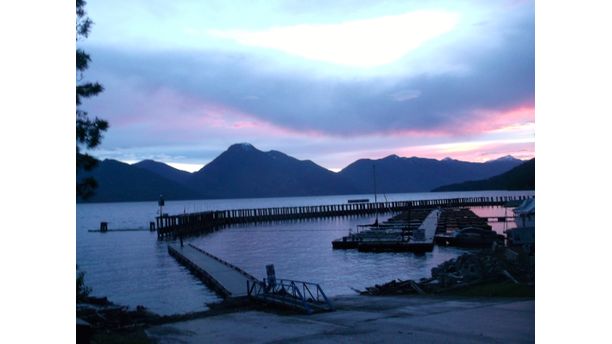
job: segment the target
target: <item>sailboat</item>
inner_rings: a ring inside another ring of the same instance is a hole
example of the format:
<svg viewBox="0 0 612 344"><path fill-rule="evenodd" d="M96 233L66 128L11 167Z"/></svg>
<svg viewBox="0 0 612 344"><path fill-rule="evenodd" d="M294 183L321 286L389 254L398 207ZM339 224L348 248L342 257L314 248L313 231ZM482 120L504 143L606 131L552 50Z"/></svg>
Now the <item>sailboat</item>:
<svg viewBox="0 0 612 344"><path fill-rule="evenodd" d="M376 209L376 217L374 223L371 224L357 225L357 227L371 227L369 228L376 227L373 229L379 229L379 223L377 203L377 197L376 176L376 172L375 165L372 165L373 169L373 174L374 194L374 202Z"/></svg>
<svg viewBox="0 0 612 344"><path fill-rule="evenodd" d="M376 209L376 218L374 224L371 226L375 226L378 230L379 225L378 216L377 195L376 182L376 173L375 164L372 165L373 169L373 173L374 193L374 201Z"/></svg>

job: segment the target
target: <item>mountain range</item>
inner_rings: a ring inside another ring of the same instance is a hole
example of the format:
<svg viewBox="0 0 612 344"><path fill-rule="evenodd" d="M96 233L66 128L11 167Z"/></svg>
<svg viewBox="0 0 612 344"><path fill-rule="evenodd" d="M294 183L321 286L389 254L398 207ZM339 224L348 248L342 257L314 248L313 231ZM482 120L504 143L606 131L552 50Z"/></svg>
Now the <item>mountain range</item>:
<svg viewBox="0 0 612 344"><path fill-rule="evenodd" d="M504 173L484 180L468 181L439 187L431 191L462 191L485 190L535 190L535 158L534 158L519 165Z"/></svg>
<svg viewBox="0 0 612 344"><path fill-rule="evenodd" d="M283 197L347 194L374 194L374 180L377 193L426 192L444 185L494 177L522 164L523 161L509 156L482 163L467 162L447 158L440 160L413 157L409 158L392 155L378 160L362 159L356 161L337 173L326 169L309 160L300 160L275 150L264 152L247 143L233 145L200 170L192 173L179 170L160 162L145 160L132 165L109 159L100 162L92 172L78 173L77 178L92 176L98 181L98 188L89 202L153 201L163 194L166 200L228 198Z"/></svg>

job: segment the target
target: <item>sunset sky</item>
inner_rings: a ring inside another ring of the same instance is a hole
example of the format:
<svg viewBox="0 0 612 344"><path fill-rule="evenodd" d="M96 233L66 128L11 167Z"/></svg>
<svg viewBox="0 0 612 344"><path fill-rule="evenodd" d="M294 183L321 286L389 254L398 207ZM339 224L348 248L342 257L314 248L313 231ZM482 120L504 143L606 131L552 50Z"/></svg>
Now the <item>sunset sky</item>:
<svg viewBox="0 0 612 344"><path fill-rule="evenodd" d="M508 155L523 159L533 158L535 137L534 88L534 4L530 1L252 1L141 1L87 0L86 11L95 24L88 38L78 43L93 59L83 78L103 83L105 92L84 102L82 109L111 123L96 156L130 162L152 158L192 172L212 160L233 143L248 142L263 150L278 150L300 159L309 159L324 167L337 171L359 158L381 158L391 154L441 159L445 157L471 161L484 161Z"/></svg>

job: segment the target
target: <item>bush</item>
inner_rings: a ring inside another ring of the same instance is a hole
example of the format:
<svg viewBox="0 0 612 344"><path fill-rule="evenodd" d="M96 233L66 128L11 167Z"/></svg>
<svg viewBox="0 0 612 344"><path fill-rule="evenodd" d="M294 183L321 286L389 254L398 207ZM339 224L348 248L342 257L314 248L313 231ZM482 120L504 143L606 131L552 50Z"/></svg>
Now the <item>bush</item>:
<svg viewBox="0 0 612 344"><path fill-rule="evenodd" d="M92 289L86 286L85 286L84 282L85 272L81 271L80 272L77 264L76 290L76 299L77 303L81 302L87 299Z"/></svg>

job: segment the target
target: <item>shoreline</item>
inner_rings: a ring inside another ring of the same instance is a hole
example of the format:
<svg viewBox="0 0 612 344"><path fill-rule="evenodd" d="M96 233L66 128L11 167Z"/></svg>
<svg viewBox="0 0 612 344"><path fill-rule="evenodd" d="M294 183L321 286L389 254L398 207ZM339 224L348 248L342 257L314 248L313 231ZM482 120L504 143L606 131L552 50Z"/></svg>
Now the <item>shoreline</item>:
<svg viewBox="0 0 612 344"><path fill-rule="evenodd" d="M139 305L135 310L112 303L106 298L86 297L77 307L77 321L84 320L92 324L90 328L91 343L118 343L127 342L140 343L163 342L201 342L216 341L220 338L229 341L251 340L245 333L231 329L237 321L252 327L262 341L302 338L306 332L318 338L339 326L352 328L352 331L337 333L342 340L361 340L358 334L364 331L371 334L373 340L379 336L388 336L394 331L401 331L395 322L389 322L385 319L404 319L407 327L414 321L420 322L425 317L449 316L451 324L445 323L443 327L449 327L460 336L465 336L467 342L479 342L471 331L479 330L488 341L506 341L533 342L535 307L535 283L532 256L525 252L509 256L506 247L495 247L468 254L447 261L432 269L431 278L424 278L419 281L405 280L393 280L382 285L375 285L353 295L343 295L330 297L336 311L305 315L295 311L253 302L245 297L207 304L208 310L203 311L160 316ZM502 320L510 319L510 327L491 331L485 326L480 326L479 321L485 321L499 313L504 313ZM415 328L422 340L438 342L453 341L453 336L449 337L433 328L422 331ZM367 321L380 322L381 328L372 328L365 323L351 323L352 315L369 314L374 316ZM504 311L504 304L511 304L519 308L521 316ZM454 325L462 321L475 328L465 333L463 329ZM313 320L321 325L314 329L309 325ZM211 329L215 333L215 337L209 337Z"/></svg>
<svg viewBox="0 0 612 344"><path fill-rule="evenodd" d="M246 298L229 300L208 304L209 309L205 311L161 316L139 307L135 310L109 302L98 307L108 307L117 318L125 322L123 327L116 328L117 320L95 324L89 343L132 343L197 342L251 340L249 330L236 330L236 321L244 323L247 328L251 326L259 328L254 342L274 340L300 339L307 333L321 339L339 328L350 328L350 331L341 331L333 335L335 340L352 340L363 341L360 335L366 329L373 340L381 336L391 336L414 323L423 321L429 317L450 317L449 322L462 321L472 324L482 332L484 341L497 340L527 342L534 331L535 297L493 297L450 294L423 295L413 294L376 296L366 295L344 295L331 298L335 311L305 315L292 310L251 303ZM477 337L451 324L452 330L458 332L451 337L447 337L449 329L439 332L433 329L413 329L425 340L456 341L455 335L465 336L465 342L478 342ZM490 331L477 326L480 318L485 319L500 312L506 314L499 320L511 322L504 326L512 331ZM380 327L369 327L368 322L381 322ZM77 308L77 318L82 319L79 315L79 308L83 308L84 304ZM510 312L503 310L509 307L516 311ZM515 336L511 333L515 330L521 332ZM212 329L216 336L210 338ZM469 292L473 287L463 289Z"/></svg>

